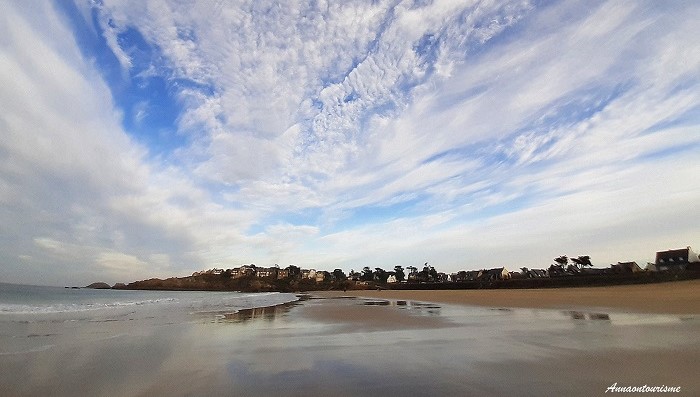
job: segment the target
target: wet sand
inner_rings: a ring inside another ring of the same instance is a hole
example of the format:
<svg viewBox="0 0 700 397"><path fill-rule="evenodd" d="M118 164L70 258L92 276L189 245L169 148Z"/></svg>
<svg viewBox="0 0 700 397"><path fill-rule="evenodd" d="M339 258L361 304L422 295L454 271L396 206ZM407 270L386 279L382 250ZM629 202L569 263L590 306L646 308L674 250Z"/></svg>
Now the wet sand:
<svg viewBox="0 0 700 397"><path fill-rule="evenodd" d="M479 290L393 290L333 291L315 292L317 296L328 297L348 296L393 299L408 299L417 301L495 307L566 309L579 309L596 308L607 310L647 313L688 314L700 314L700 280L690 280L653 284L574 288Z"/></svg>
<svg viewBox="0 0 700 397"><path fill-rule="evenodd" d="M417 355L432 361L426 373L444 382L439 385L449 395L516 395L527 396L560 395L579 396L602 395L609 386L681 386L681 395L699 395L700 383L696 376L700 345L693 334L700 331L700 317L690 314L623 313L631 306L615 306L617 313L578 308L563 301L554 301L559 295L549 296L553 307L565 307L562 311L549 308L506 308L514 297L504 296L497 306L485 301L483 307L470 307L475 302L451 291L408 291L415 294L405 294L400 291L355 291L359 298L332 292L314 293L322 303L302 310L302 315L318 322L332 324L342 332L392 331L400 335L410 334L426 345L414 345L416 357L397 356L397 360L415 363ZM613 289L598 297L616 295L627 290L650 291L645 288L625 288L621 291ZM689 285L676 289L677 296L683 296ZM426 292L441 292L436 299L425 296ZM410 393L419 395L426 390L419 387ZM433 358L423 348L439 354Z"/></svg>
<svg viewBox="0 0 700 397"><path fill-rule="evenodd" d="M302 315L314 321L339 325L337 331L348 332L359 332L440 328L452 325L447 319L437 315L440 306L412 302L411 309L415 312L422 309L423 314L436 313L436 315L409 315L405 312L396 308L408 308L408 302L402 300L398 306L397 301L377 300L348 300L344 302L330 298L323 301L323 304L310 305L302 310Z"/></svg>

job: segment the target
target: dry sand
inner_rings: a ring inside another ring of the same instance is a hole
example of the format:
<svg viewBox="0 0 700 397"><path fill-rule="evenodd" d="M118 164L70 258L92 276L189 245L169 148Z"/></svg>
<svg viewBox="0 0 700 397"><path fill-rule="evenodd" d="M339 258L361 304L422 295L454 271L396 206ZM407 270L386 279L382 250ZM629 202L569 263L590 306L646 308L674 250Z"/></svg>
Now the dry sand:
<svg viewBox="0 0 700 397"><path fill-rule="evenodd" d="M464 290L388 290L330 291L314 292L314 296L331 297L348 296L391 299L403 299L427 302L495 307L534 308L569 309L602 308L614 310L644 313L677 314L700 314L700 280L681 281L652 284L599 287L542 289Z"/></svg>

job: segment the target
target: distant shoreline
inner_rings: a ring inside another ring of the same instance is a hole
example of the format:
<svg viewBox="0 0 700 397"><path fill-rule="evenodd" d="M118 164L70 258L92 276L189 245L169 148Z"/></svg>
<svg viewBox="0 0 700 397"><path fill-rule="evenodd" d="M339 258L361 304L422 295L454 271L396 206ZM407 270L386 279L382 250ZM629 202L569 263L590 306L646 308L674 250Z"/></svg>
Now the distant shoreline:
<svg viewBox="0 0 700 397"><path fill-rule="evenodd" d="M184 291L230 291L253 292L304 292L334 290L362 290L375 289L398 290L481 290L504 289L542 289L581 288L664 283L700 279L700 271L685 271L681 272L646 272L623 274L589 275L574 275L554 277L509 279L503 280L447 282L403 282L399 283L357 282L348 280L316 282L308 279L263 277L249 276L233 278L222 274L216 275L210 274L162 279L152 279L137 281L126 284L119 283L111 288L123 290L161 290Z"/></svg>

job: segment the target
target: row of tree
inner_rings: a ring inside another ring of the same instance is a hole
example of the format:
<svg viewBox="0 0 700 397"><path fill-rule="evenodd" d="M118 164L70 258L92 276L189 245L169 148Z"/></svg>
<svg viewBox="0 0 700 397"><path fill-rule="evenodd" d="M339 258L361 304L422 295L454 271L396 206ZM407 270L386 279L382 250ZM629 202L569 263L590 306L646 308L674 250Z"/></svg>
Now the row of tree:
<svg viewBox="0 0 700 397"><path fill-rule="evenodd" d="M437 270L426 262L421 270L414 266L410 266L404 267L400 265L396 265L392 271L387 271L379 267L373 269L368 266L364 267L360 273L352 270L348 276L351 280L370 281L386 283L389 278L393 276L397 282L409 280L428 281L436 281L440 278ZM339 279L334 270L335 279Z"/></svg>
<svg viewBox="0 0 700 397"><path fill-rule="evenodd" d="M424 281L440 281L440 276L436 269L425 262L422 270L419 271L417 267L413 266L404 267L400 265L396 265L392 271L387 271L379 267L373 269L366 265L359 273L352 269L347 277L341 269L335 269L332 273L334 279L340 281L344 281L348 279L361 281L386 283L389 277L393 276L397 282L409 280ZM586 267L592 267L591 258L587 255L569 258L566 254L553 259L556 264L554 266L563 270L571 264L582 270Z"/></svg>
<svg viewBox="0 0 700 397"><path fill-rule="evenodd" d="M586 267L592 267L592 262L591 264L590 256L586 255L582 256L578 256L577 258L569 258L565 254L554 259L554 262L558 265L565 268L569 265L569 260L577 267L582 270Z"/></svg>
<svg viewBox="0 0 700 397"><path fill-rule="evenodd" d="M353 270L347 275L339 268L334 269L330 274L332 280L339 281L353 280L371 282L386 283L389 278L393 276L396 282L409 281L429 282L446 281L446 275L437 272L437 270L426 262L421 270L414 266L406 266L396 265L392 271L387 271L379 267L373 269L368 266L363 267L362 272L357 272ZM570 262L576 267L581 270L587 267L592 267L590 256L586 255L570 258L565 255L554 258L555 265L550 266L550 271L557 273L559 269L563 272L570 267ZM288 268L288 277L294 279L301 276L302 269L291 264ZM229 277L230 268L223 274ZM528 268L522 268L524 272Z"/></svg>

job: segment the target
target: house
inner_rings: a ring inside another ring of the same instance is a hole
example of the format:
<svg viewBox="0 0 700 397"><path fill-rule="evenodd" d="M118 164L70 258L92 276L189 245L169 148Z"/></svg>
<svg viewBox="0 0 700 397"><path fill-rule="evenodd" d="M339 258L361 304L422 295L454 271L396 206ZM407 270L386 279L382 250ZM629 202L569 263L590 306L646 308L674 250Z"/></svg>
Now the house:
<svg viewBox="0 0 700 397"><path fill-rule="evenodd" d="M465 277L465 281L476 281L483 277L484 271L485 270L475 270L473 271L467 271Z"/></svg>
<svg viewBox="0 0 700 397"><path fill-rule="evenodd" d="M548 268L547 272L549 275L549 277L556 277L564 276L568 275L563 265L556 265L553 264Z"/></svg>
<svg viewBox="0 0 700 397"><path fill-rule="evenodd" d="M277 274L277 278L280 279L285 279L289 277L289 269L287 268L283 269L279 269Z"/></svg>
<svg viewBox="0 0 700 397"><path fill-rule="evenodd" d="M450 281L455 282L462 282L467 281L467 271L462 270L456 273L452 273L450 276Z"/></svg>
<svg viewBox="0 0 700 397"><path fill-rule="evenodd" d="M352 269L348 275L348 280L358 282L361 280L361 274L362 273L356 272L353 270Z"/></svg>
<svg viewBox="0 0 700 397"><path fill-rule="evenodd" d="M581 274L588 275L602 275L610 273L611 270L608 268L602 269L604 268L583 268L585 269L581 269Z"/></svg>
<svg viewBox="0 0 700 397"><path fill-rule="evenodd" d="M246 276L251 276L256 274L256 266L252 264L250 265L244 265L240 267L232 269L231 270L231 278L238 278Z"/></svg>
<svg viewBox="0 0 700 397"><path fill-rule="evenodd" d="M577 274L581 273L581 269L573 265L568 265L566 268L566 273L571 274Z"/></svg>
<svg viewBox="0 0 700 397"><path fill-rule="evenodd" d="M331 275L329 272L325 271L317 271L315 277L315 281L318 282L322 282L325 280L329 280L331 279Z"/></svg>
<svg viewBox="0 0 700 397"><path fill-rule="evenodd" d="M276 267L264 268L261 267L256 269L256 276L259 278L271 277L276 278L278 277L278 273L280 269Z"/></svg>
<svg viewBox="0 0 700 397"><path fill-rule="evenodd" d="M543 269L528 269L526 273L526 278L544 278L548 277L547 271Z"/></svg>
<svg viewBox="0 0 700 397"><path fill-rule="evenodd" d="M496 268L487 270L482 273L481 279L485 281L492 281L510 279L510 273L506 268L502 267L500 268Z"/></svg>
<svg viewBox="0 0 700 397"><path fill-rule="evenodd" d="M700 259L697 253L692 250L690 246L685 248L665 251L656 252L656 259L655 263L658 271L675 270L686 270L689 264L700 262Z"/></svg>
<svg viewBox="0 0 700 397"><path fill-rule="evenodd" d="M637 263L633 261L634 262L619 262L610 266L611 272L616 274L629 273L637 273L643 271Z"/></svg>
<svg viewBox="0 0 700 397"><path fill-rule="evenodd" d="M386 283L395 283L397 282L397 278L396 278L395 274L391 274L387 279Z"/></svg>
<svg viewBox="0 0 700 397"><path fill-rule="evenodd" d="M301 273L303 279L310 279L314 280L316 279L317 271L314 269L303 269Z"/></svg>

